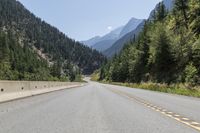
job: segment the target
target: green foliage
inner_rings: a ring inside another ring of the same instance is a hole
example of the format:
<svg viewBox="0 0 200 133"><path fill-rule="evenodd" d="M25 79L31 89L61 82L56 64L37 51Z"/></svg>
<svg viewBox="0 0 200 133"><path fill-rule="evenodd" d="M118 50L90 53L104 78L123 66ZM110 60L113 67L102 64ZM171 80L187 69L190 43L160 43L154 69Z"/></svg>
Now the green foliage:
<svg viewBox="0 0 200 133"><path fill-rule="evenodd" d="M167 12L165 8L163 3L161 2L154 13L154 20L148 20L145 25L143 30L135 41L131 41L126 45L119 55L115 57L100 69L100 80L105 80L117 82L129 82L134 83L149 82L165 84L175 84L182 83L189 84L189 86L198 86L200 83L199 81L200 77L200 21L200 0L176 0L174 8L171 12Z"/></svg>
<svg viewBox="0 0 200 133"><path fill-rule="evenodd" d="M61 62L57 61L59 62L54 63L52 67L51 68L51 74L52 76L60 78L61 76L61 64L62 66Z"/></svg>
<svg viewBox="0 0 200 133"><path fill-rule="evenodd" d="M157 27L159 28L158 30L153 41L155 49L155 51L151 53L153 57L153 61L151 63L151 67L153 79L157 82L164 82L169 83L173 81L173 73L175 72L174 70L175 66L176 68L174 58L173 56L170 48L171 48L170 40L166 33L166 32L163 27L164 27L161 23L161 25Z"/></svg>
<svg viewBox="0 0 200 133"><path fill-rule="evenodd" d="M76 75L75 80L74 78L74 82L83 82L82 77L81 75Z"/></svg>
<svg viewBox="0 0 200 133"><path fill-rule="evenodd" d="M176 94L180 95L191 96L200 98L200 87L198 86L192 89L188 89L188 87L186 85L182 84L173 84L169 85L165 84L161 84L149 82L139 84L137 83L125 83L109 82L105 82L103 83L108 83L110 84L123 86L135 88L139 88L147 90L162 92L167 93Z"/></svg>
<svg viewBox="0 0 200 133"><path fill-rule="evenodd" d="M0 63L1 67L0 72L1 73L0 78L3 79L30 80L68 80L73 81L80 77L81 73L86 74L91 74L95 70L99 68L100 66L106 59L104 56L97 51L85 46L78 42L69 38L64 34L54 27L50 25L38 18L26 9L24 7L21 3L15 0L0 0Z"/></svg>
<svg viewBox="0 0 200 133"><path fill-rule="evenodd" d="M189 19L190 25L189 25L192 30L196 35L198 37L200 34L200 14L199 16L200 12L200 1L198 0L190 0L189 3L189 14L190 12Z"/></svg>
<svg viewBox="0 0 200 133"><path fill-rule="evenodd" d="M96 70L91 76L91 80L94 81L98 81L100 79L100 75L98 74L100 74L99 70Z"/></svg>
<svg viewBox="0 0 200 133"><path fill-rule="evenodd" d="M195 66L191 63L188 65L187 65L184 72L185 72L185 81L191 85L195 85L200 81L198 75L198 71Z"/></svg>
<svg viewBox="0 0 200 133"><path fill-rule="evenodd" d="M149 46L150 40L149 36L147 32L148 30L148 26L147 21L144 26L144 27L143 31L139 37L139 40L137 45L139 45L136 48L137 54L135 58L134 65L131 66L135 69L132 69L132 74L131 72L132 78L130 78L131 83L132 82L136 82L138 83L142 81L142 80L144 81L148 80L146 76L146 74L148 71L149 67L148 60L150 55L149 54L149 48L150 50ZM130 53L131 55L131 52Z"/></svg>
<svg viewBox="0 0 200 133"><path fill-rule="evenodd" d="M8 46L8 40L6 35L2 33L0 33L0 52L1 50L0 55L0 62L5 64L6 63L10 62L9 61L8 58L9 60L9 51L10 53Z"/></svg>
<svg viewBox="0 0 200 133"><path fill-rule="evenodd" d="M13 42L14 38L12 38L6 34L2 32L0 34L0 51L1 55L0 66L0 79L3 80L49 80L49 79L51 76L49 70L49 68L45 60L38 58L38 56L33 52L30 49L27 45L21 46L15 41L14 40Z"/></svg>
<svg viewBox="0 0 200 133"><path fill-rule="evenodd" d="M179 21L181 24L183 22L186 28L188 29L188 13L189 3L188 5L189 0L175 0L175 6L174 10L176 15L180 15L179 19L180 18L183 18L180 20ZM181 23L181 20L183 21Z"/></svg>
<svg viewBox="0 0 200 133"><path fill-rule="evenodd" d="M163 21L164 19L167 15L167 11L165 6L163 2L161 2L157 5L159 6L157 7L155 12L154 21Z"/></svg>
<svg viewBox="0 0 200 133"><path fill-rule="evenodd" d="M197 43L194 43L192 50L193 54L192 52L192 58L194 66L196 67L199 73L198 73L200 76L200 66L199 68L200 64L200 36L199 39L195 42Z"/></svg>

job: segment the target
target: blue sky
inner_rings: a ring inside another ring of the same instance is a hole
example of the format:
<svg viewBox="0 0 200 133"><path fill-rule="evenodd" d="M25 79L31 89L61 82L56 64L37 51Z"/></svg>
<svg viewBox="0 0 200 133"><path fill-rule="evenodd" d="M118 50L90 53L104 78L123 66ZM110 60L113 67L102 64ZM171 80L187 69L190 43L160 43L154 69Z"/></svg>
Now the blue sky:
<svg viewBox="0 0 200 133"><path fill-rule="evenodd" d="M27 8L36 15L57 28L68 36L72 38L80 41L82 40L86 40L97 35L103 35L107 33L111 30L123 25L127 23L129 19L133 17L138 18L148 18L150 12L160 0L18 0L23 3L26 8Z"/></svg>

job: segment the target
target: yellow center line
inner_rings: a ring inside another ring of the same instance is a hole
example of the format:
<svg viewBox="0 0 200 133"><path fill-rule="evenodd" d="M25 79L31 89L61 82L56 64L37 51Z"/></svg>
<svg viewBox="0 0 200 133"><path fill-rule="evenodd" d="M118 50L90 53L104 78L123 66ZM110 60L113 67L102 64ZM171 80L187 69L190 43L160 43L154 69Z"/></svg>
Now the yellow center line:
<svg viewBox="0 0 200 133"><path fill-rule="evenodd" d="M190 127L197 130L198 131L200 131L200 123L197 122L186 117L184 117L178 114L158 106L154 105L153 104L148 102L143 99L136 97L125 92L113 89L107 88L111 91L119 95L127 98L133 101L133 100L136 101L141 104L157 112L159 112L164 115L173 119Z"/></svg>

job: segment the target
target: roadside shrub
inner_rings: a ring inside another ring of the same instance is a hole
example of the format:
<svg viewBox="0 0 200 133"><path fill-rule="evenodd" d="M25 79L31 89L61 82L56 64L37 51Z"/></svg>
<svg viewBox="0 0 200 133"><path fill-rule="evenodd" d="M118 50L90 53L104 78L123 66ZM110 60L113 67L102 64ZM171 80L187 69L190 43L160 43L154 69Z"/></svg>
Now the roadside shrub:
<svg viewBox="0 0 200 133"><path fill-rule="evenodd" d="M196 83L197 85L199 81L198 72L197 68L192 64L194 63L190 63L190 64L186 66L184 73L185 73L185 80L187 84L188 82L189 86L193 86L192 87L196 85Z"/></svg>

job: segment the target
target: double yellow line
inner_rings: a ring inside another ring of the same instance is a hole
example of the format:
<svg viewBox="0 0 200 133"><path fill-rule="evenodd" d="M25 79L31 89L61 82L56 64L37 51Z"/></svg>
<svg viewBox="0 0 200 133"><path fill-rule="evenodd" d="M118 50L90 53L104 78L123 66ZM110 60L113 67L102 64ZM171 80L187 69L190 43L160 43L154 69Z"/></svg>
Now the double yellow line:
<svg viewBox="0 0 200 133"><path fill-rule="evenodd" d="M129 99L130 100L135 101L151 109L164 115L173 119L190 127L197 130L198 131L200 131L200 123L190 119L186 117L184 117L178 114L161 107L160 107L148 102L145 100L135 96L131 95L128 93L114 89L107 88L111 91L119 95Z"/></svg>

